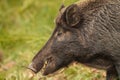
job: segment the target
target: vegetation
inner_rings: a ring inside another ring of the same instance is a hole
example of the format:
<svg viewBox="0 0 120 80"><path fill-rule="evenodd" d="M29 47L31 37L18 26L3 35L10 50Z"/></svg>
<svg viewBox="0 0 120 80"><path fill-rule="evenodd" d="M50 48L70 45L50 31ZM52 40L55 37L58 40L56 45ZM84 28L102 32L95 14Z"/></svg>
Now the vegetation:
<svg viewBox="0 0 120 80"><path fill-rule="evenodd" d="M50 35L54 29L55 23L54 25L53 21L57 14L59 8L62 3L62 0L0 0L0 52L3 53L3 60L4 61L0 62L0 80L46 80L102 80L105 78L105 74L104 71L98 71L94 69L88 68L80 64L73 63L72 66L70 66L67 68L58 72L51 76L47 76L47 77L41 75L41 73L39 73L33 77L30 77L30 76L27 71L26 73L26 68L31 61L33 57L40 49L45 43L48 39L49 39ZM66 6L67 5L68 5L78 0L67 0L64 2Z"/></svg>

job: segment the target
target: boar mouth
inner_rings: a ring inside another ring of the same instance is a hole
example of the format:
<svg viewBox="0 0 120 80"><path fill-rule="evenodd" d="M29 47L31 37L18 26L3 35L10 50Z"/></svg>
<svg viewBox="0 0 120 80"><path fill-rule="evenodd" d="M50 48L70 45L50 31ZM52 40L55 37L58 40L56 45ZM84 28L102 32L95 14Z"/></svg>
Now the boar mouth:
<svg viewBox="0 0 120 80"><path fill-rule="evenodd" d="M55 67L56 67L54 59L53 61L52 58L50 58L46 60L43 67L43 75L47 75L51 73L55 72Z"/></svg>
<svg viewBox="0 0 120 80"><path fill-rule="evenodd" d="M58 58L52 56L52 57L47 58L44 65L43 70L43 75L48 75L55 72L61 68L62 66L63 68L62 62L63 62L60 58L56 57Z"/></svg>

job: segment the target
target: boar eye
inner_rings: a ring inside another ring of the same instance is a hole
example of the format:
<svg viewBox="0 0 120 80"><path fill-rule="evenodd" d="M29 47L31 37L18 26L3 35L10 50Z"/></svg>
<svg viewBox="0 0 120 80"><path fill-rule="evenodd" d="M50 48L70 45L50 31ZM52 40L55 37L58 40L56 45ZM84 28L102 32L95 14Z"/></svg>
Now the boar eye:
<svg viewBox="0 0 120 80"><path fill-rule="evenodd" d="M63 30L59 30L57 34L57 36L61 36L63 34Z"/></svg>
<svg viewBox="0 0 120 80"><path fill-rule="evenodd" d="M62 32L58 32L57 36L63 35L62 34Z"/></svg>

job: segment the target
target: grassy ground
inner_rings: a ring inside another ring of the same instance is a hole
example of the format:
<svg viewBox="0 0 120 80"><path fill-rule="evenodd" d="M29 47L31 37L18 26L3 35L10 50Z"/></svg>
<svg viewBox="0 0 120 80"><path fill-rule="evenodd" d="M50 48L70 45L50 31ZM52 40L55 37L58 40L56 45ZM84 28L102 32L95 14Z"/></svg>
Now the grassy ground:
<svg viewBox="0 0 120 80"><path fill-rule="evenodd" d="M56 16L58 12L58 10L62 2L62 0L0 0L0 52L3 53L3 60L4 61L0 62L0 80L39 80L37 79L44 80L104 80L104 77L105 75L103 71L98 71L94 69L88 68L82 65L73 63L69 68L63 70L58 73L54 74L55 75L45 77L40 74L42 73L40 73L36 75L32 78L31 79L27 72L26 73L26 68L31 61L33 57L40 49L45 43L48 39L54 28L54 24L53 21ZM66 0L64 4L68 5L78 0Z"/></svg>

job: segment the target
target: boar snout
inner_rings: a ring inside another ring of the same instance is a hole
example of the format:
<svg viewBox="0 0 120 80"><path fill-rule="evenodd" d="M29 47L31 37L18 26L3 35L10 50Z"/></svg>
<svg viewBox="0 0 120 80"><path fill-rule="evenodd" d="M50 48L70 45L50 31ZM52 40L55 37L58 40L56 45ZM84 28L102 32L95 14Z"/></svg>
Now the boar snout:
<svg viewBox="0 0 120 80"><path fill-rule="evenodd" d="M45 45L36 55L35 57L34 55L34 57L31 64L28 66L28 69L32 70L34 73L37 73L43 68L46 61L49 56L49 52L50 50L49 46L46 47ZM48 41L46 44L46 45L50 45Z"/></svg>
<svg viewBox="0 0 120 80"><path fill-rule="evenodd" d="M28 66L28 69L32 70L34 73L38 73L42 68L44 65L44 61L40 61L40 63L36 64L33 62Z"/></svg>

